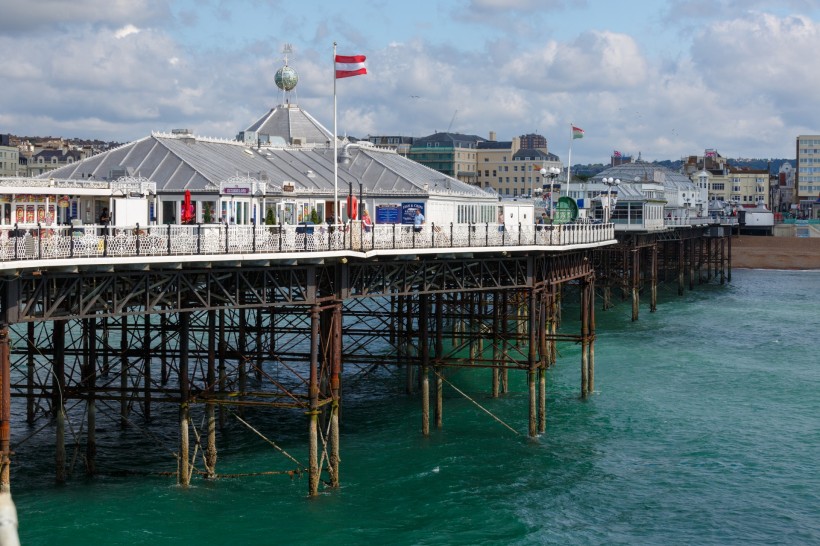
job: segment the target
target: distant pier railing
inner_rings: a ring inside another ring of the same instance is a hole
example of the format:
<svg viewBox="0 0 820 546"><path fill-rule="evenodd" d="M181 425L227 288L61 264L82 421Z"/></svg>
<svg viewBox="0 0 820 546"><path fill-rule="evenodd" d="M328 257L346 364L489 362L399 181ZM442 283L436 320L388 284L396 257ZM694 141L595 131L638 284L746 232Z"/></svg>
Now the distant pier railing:
<svg viewBox="0 0 820 546"><path fill-rule="evenodd" d="M16 225L10 228L0 228L0 262L31 260L56 260L78 258L94 258L293 253L343 251L363 252L393 250L432 249L475 249L497 247L545 246L554 247L603 243L614 240L614 225L586 223L554 225L451 224L447 225L425 224L418 230L411 225L385 224L364 227L360 221L347 224L335 225L305 223L293 225L240 225L216 224L125 226L86 225L76 226Z"/></svg>

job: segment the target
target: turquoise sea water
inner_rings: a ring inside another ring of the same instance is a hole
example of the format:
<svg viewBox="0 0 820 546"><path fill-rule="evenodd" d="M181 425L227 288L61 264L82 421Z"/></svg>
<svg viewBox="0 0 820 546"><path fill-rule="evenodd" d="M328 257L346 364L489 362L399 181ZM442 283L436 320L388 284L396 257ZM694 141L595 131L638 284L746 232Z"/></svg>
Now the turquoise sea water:
<svg viewBox="0 0 820 546"><path fill-rule="evenodd" d="M643 302L639 322L631 322L629 301L597 314L596 393L588 400L580 400L580 348L562 345L559 363L548 375L548 431L536 440L527 438L527 393L524 374L511 374L511 394L491 400L489 373L464 370L450 377L457 386L521 433L516 436L451 389L445 387L444 428L422 438L418 396L404 396L404 377L386 372L347 384L342 427L341 489L306 499L306 478L266 476L206 482L197 478L188 490L175 486L173 476L75 477L65 486L53 485L51 447L28 442L15 455L12 482L23 545L126 544L820 544L820 362L817 335L820 330L820 272L738 270L729 285L702 285L678 298L674 287L662 288L656 314ZM240 427L231 427L220 453L219 472L241 472L281 466L282 456ZM298 420L269 428L274 439L299 460L306 460L306 422ZM100 465L138 466L150 458L133 446L100 448ZM13 441L30 432L24 427L13 430ZM113 427L102 438L122 435ZM576 324L565 323L566 332L577 332ZM156 435L176 432L158 429Z"/></svg>

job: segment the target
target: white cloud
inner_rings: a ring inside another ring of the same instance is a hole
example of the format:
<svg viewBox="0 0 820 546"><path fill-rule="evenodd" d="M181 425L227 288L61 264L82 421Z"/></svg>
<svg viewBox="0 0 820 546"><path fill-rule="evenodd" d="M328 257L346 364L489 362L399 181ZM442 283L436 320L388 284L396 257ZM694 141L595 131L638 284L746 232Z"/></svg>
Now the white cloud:
<svg viewBox="0 0 820 546"><path fill-rule="evenodd" d="M100 24L106 26L121 26L128 23L139 24L169 20L170 13L167 0L72 0L68 2L64 0L7 0L3 2L0 20L0 33L28 33L32 31L45 31L51 33L56 29L78 24Z"/></svg>
<svg viewBox="0 0 820 546"><path fill-rule="evenodd" d="M116 38L121 39L133 34L136 34L140 32L140 29L131 24L129 24L117 30L114 34Z"/></svg>
<svg viewBox="0 0 820 546"><path fill-rule="evenodd" d="M419 36L398 36L359 50L362 31L350 23L334 26L308 25L290 60L300 77L295 100L328 128L332 128L332 80L327 45L338 28L343 34L346 53L367 53L369 75L338 82L339 130L358 137L375 134L422 136L449 129L484 136L495 130L502 141L531 131L545 134L553 151L565 159L569 121L586 129L586 137L573 147L573 161L604 162L613 149L651 159L676 158L711 146L730 156L793 156L793 135L820 130L820 113L813 108L820 72L805 68L820 47L818 21L809 17L738 11L699 21L690 44L666 58L632 36L603 28L575 33L567 39L545 33L517 33L443 45ZM21 134L58 134L124 140L139 138L154 130L188 127L203 135L232 137L282 99L272 80L279 65L281 42L294 40L289 36L256 35L254 41L231 41L236 28L215 29L211 47L199 50L181 37L195 18L176 21L168 15L168 4L159 0L124 1L80 0L80 6L92 20L53 17L37 1L28 16L14 5L10 11L20 25L50 32L23 34L0 33L0 50L24 51L26 55L0 58L6 92L0 95L0 131ZM492 0L484 0L475 5L491 12L496 7ZM676 5L696 9L693 1ZM570 10L572 3L560 3L561 9Z"/></svg>

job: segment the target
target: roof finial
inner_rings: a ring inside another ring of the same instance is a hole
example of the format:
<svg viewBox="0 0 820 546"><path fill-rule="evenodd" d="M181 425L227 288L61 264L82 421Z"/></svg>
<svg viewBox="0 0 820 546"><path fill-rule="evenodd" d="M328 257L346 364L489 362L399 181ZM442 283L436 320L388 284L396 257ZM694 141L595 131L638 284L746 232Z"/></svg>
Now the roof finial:
<svg viewBox="0 0 820 546"><path fill-rule="evenodd" d="M277 86L283 93L283 104L289 104L289 94L296 86L298 82L298 75L296 71L288 65L288 55L292 53L293 49L291 44L285 43L282 50L283 56L284 66L279 69L275 75L275 82Z"/></svg>

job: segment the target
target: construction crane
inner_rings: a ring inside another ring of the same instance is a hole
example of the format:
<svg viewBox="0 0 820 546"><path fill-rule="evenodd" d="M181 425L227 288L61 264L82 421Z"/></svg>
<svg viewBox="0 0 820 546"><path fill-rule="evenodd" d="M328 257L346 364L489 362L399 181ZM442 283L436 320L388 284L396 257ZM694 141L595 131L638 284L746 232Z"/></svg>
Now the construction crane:
<svg viewBox="0 0 820 546"><path fill-rule="evenodd" d="M456 118L457 112L458 114L458 109L456 109L452 117L449 126L448 124L447 132L449 133L451 129Z"/></svg>

